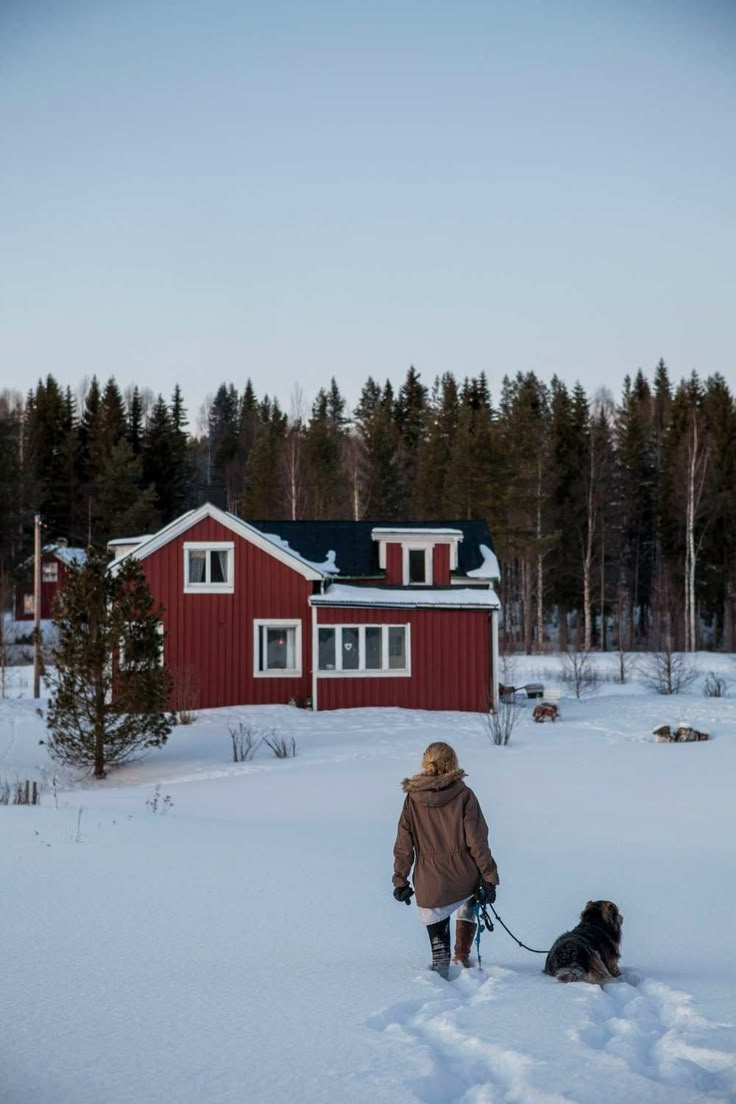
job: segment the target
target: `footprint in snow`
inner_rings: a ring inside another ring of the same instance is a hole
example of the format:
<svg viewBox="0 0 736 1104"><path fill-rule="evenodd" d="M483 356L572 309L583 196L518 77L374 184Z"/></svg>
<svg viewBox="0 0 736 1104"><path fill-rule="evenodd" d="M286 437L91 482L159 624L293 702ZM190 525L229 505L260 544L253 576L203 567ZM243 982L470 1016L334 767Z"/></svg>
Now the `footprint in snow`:
<svg viewBox="0 0 736 1104"><path fill-rule="evenodd" d="M372 1015L367 1025L391 1039L402 1051L402 1077L421 1104L601 1104L706 1104L736 1104L736 1061L725 1037L728 1028L709 1023L694 1010L691 997L627 971L620 982L601 988L586 985L564 986L540 975L491 966L486 971L452 971L450 986L428 971L415 980L422 993Z"/></svg>
<svg viewBox="0 0 736 1104"><path fill-rule="evenodd" d="M427 991L424 997L400 1002L370 1017L368 1026L403 1040L414 1048L407 1064L411 1089L422 1104L554 1104L572 1104L572 1097L544 1090L530 1081L530 1075L539 1064L535 1058L519 1049L481 1037L473 1026L487 1017L502 1020L502 1012L495 1005L501 987L514 981L514 971L493 966L486 970L451 968L450 985L429 972L416 980Z"/></svg>
<svg viewBox="0 0 736 1104"><path fill-rule="evenodd" d="M620 1060L633 1071L653 1081L696 1091L718 1100L736 1101L736 1058L732 1052L717 1045L721 1026L708 1021L693 1008L691 996L673 989L662 983L644 980L631 972L624 974L621 981L607 985L593 1006L594 1014L589 1024L577 1032L580 1041L590 1047Z"/></svg>

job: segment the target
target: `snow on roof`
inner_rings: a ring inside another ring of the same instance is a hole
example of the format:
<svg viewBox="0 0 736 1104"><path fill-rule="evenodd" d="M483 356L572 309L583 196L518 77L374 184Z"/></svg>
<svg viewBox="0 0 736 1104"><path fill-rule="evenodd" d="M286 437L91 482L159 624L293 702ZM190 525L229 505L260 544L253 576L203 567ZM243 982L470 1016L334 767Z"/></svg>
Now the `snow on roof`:
<svg viewBox="0 0 736 1104"><path fill-rule="evenodd" d="M480 550L483 560L481 567L467 571L467 577L481 579L500 579L500 569L496 554L487 546L481 543Z"/></svg>
<svg viewBox="0 0 736 1104"><path fill-rule="evenodd" d="M119 546L126 545L135 546L150 538L152 534L146 534L139 536L135 536L128 538L124 537L113 539L107 542L108 548L113 548Z"/></svg>
<svg viewBox="0 0 736 1104"><path fill-rule="evenodd" d="M51 544L44 547L41 554L54 555L57 559L66 564L73 564L80 567L86 563L87 555L85 548L71 547L64 545Z"/></svg>
<svg viewBox="0 0 736 1104"><path fill-rule="evenodd" d="M499 597L493 589L451 587L427 589L413 587L397 589L332 584L324 594L312 596L309 601L314 606L362 606L419 608L424 607L449 608L472 608L495 609L500 608Z"/></svg>
<svg viewBox="0 0 736 1104"><path fill-rule="evenodd" d="M378 539L388 536L446 536L455 537L461 540L463 539L463 534L461 530L451 528L435 527L426 526L422 527L407 526L405 527L374 527L371 532L372 539Z"/></svg>
<svg viewBox="0 0 736 1104"><path fill-rule="evenodd" d="M300 555L296 550L292 549L289 542L276 534L261 531L263 536L267 540L294 556L313 569L323 574L335 575L339 575L339 569L336 564L336 554L334 550L328 550L326 554L326 560L322 563L318 563L311 561Z"/></svg>

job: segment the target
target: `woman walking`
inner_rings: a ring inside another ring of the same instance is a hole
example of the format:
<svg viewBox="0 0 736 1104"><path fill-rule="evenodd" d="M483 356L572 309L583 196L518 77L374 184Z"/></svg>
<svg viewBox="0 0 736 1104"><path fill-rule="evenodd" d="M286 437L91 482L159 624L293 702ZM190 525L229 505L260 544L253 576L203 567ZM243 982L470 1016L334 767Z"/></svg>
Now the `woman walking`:
<svg viewBox="0 0 736 1104"><path fill-rule="evenodd" d="M394 851L394 898L408 905L415 891L421 922L427 927L432 949L432 968L447 980L450 961L450 916L457 911L454 961L468 968L476 925L474 914L475 899L493 903L499 882L498 871L488 844L488 828L476 796L463 780L465 773L459 766L455 751L447 743L437 742L429 745L422 756L422 772L401 782L406 796L400 817ZM408 882L413 865L414 891Z"/></svg>

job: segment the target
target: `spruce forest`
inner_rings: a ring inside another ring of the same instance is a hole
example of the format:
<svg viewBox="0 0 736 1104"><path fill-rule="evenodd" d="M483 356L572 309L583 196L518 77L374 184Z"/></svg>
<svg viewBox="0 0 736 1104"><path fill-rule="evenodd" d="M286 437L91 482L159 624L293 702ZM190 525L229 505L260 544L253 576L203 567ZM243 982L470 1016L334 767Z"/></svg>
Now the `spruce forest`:
<svg viewBox="0 0 736 1104"><path fill-rule="evenodd" d="M649 375L627 376L617 397L605 389L589 395L580 384L569 388L557 376L546 382L531 372L504 379L493 393L484 374L460 380L448 372L428 385L412 367L398 388L368 379L352 412L334 378L309 407L297 387L284 408L276 398L222 383L192 426L179 386L169 399L135 387L123 394L114 379L86 381L76 392L49 376L26 395L0 392L0 568L8 579L31 552L34 513L43 516L45 543L59 538L103 550L111 538L151 532L207 499L245 518L419 520L487 518L502 568L503 631L505 648L533 652L549 647L659 649L666 634L680 650L736 648L736 403L723 375L673 381L662 360Z"/></svg>

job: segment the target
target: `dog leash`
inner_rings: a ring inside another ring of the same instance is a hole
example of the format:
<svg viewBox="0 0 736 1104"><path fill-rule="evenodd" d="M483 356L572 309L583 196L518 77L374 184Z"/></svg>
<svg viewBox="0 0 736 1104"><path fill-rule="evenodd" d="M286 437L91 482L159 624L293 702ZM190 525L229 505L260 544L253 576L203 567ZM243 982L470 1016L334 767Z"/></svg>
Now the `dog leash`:
<svg viewBox="0 0 736 1104"><path fill-rule="evenodd" d="M498 922L516 943L521 947L533 953L542 954L547 954L548 951L531 948L516 937L505 924L491 903L482 904L476 899L474 909L477 927L475 936L476 950L478 958L478 969L482 971L482 961L480 951L480 939L482 931L486 929L489 933L494 931L494 925L488 914L488 907Z"/></svg>
<svg viewBox="0 0 736 1104"><path fill-rule="evenodd" d="M542 954L550 953L546 950L541 950L532 948L528 946L516 937L505 924L496 911L492 904L488 904L494 916L504 929L519 946L533 953ZM493 926L492 923L489 930L493 930ZM484 924L486 921L486 917L484 916Z"/></svg>

